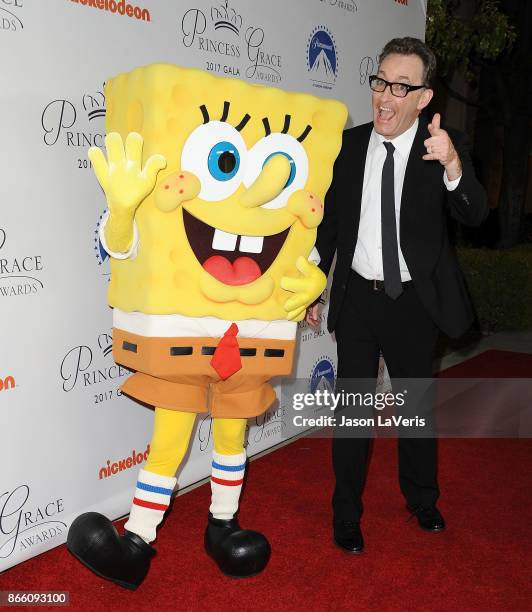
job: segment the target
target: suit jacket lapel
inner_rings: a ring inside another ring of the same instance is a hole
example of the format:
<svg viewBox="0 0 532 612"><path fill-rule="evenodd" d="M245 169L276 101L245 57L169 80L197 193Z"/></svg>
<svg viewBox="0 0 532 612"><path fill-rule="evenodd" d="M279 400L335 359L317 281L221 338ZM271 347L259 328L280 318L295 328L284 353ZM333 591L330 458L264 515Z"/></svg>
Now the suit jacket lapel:
<svg viewBox="0 0 532 612"><path fill-rule="evenodd" d="M358 139L352 143L351 159L348 166L351 174L348 180L351 187L351 197L346 200L347 211L346 228L353 228L355 238L357 237L360 218L361 204L364 176L365 165L369 142L373 127L373 123L369 123L363 126L364 130L358 135Z"/></svg>
<svg viewBox="0 0 532 612"><path fill-rule="evenodd" d="M419 203L419 195L420 179L427 168L424 166L428 163L421 157L426 154L426 149L423 143L430 135L427 130L428 122L423 116L420 116L418 127L410 152L405 172L401 198L400 229L403 237L403 222L408 219L411 209Z"/></svg>

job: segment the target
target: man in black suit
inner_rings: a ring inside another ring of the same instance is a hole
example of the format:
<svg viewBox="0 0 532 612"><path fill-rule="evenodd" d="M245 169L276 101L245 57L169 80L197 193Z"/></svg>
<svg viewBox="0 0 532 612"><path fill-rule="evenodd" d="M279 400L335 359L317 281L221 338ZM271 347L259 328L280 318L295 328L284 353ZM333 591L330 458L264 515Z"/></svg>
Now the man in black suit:
<svg viewBox="0 0 532 612"><path fill-rule="evenodd" d="M376 379L381 350L393 383L394 378L431 378L433 357L438 328L453 338L463 334L472 323L473 313L456 259L449 246L446 221L447 213L460 222L472 226L480 224L488 214L485 192L475 177L463 135L453 132L452 137L440 127L440 117L437 113L430 124L420 113L432 99L431 81L435 72L436 60L431 50L420 40L410 37L391 40L383 49L377 74L371 77L373 122L344 131L343 146L335 165L333 181L326 198L324 219L318 230L316 246L321 258L320 266L327 275L336 252L337 258L330 297L328 329L335 332L338 352L338 379ZM335 436L333 440L333 463L336 480L333 502L335 543L347 552L358 553L363 551L363 538L360 528L361 500L369 446L368 438L347 438ZM444 520L436 507L439 491L437 480L436 442L434 438L401 437L398 442L400 487L410 511L415 514L420 526L431 531L444 530ZM307 322L314 326L318 324L318 304L307 312Z"/></svg>

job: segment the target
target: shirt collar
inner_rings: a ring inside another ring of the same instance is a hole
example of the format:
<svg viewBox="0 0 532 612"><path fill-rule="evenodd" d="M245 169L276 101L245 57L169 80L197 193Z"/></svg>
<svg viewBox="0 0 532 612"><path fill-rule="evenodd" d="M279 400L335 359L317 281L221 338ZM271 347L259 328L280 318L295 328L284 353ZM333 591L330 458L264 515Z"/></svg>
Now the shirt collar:
<svg viewBox="0 0 532 612"><path fill-rule="evenodd" d="M395 150L405 159L409 158L408 157L418 128L419 120L417 117L416 119L410 128L394 139L390 141L394 144ZM389 140L379 134L373 128L371 138L371 146L373 152L379 147L382 147L383 151L382 143Z"/></svg>

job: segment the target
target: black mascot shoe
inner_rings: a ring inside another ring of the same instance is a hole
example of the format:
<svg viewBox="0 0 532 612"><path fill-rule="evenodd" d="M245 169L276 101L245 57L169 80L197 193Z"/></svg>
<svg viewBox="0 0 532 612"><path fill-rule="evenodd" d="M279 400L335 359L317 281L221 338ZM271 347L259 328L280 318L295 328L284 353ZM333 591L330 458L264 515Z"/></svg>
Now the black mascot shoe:
<svg viewBox="0 0 532 612"><path fill-rule="evenodd" d="M135 590L141 583L148 571L151 559L155 553L154 549L141 538L135 534L127 531L124 536L120 536L110 520L95 511L83 514L76 518L70 527L67 538L67 548L78 560L95 573L101 577L110 580L127 589Z"/></svg>
<svg viewBox="0 0 532 612"><path fill-rule="evenodd" d="M271 553L271 547L264 535L255 531L241 529L236 518L228 520L216 519L209 513L208 525L205 532L205 548L210 557L216 562L223 573L232 577L248 577L258 574L267 566Z"/></svg>

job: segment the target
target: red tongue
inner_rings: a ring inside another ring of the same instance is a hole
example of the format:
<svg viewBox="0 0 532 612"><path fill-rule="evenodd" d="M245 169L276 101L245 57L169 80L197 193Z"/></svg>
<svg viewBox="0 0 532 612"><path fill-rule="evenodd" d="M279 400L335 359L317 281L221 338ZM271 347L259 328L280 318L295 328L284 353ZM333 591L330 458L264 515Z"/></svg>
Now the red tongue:
<svg viewBox="0 0 532 612"><path fill-rule="evenodd" d="M257 263L252 259L248 257L238 257L232 264L227 258L217 255L209 258L204 262L203 267L207 272L221 282L227 285L242 285L252 282L261 276L261 271Z"/></svg>

